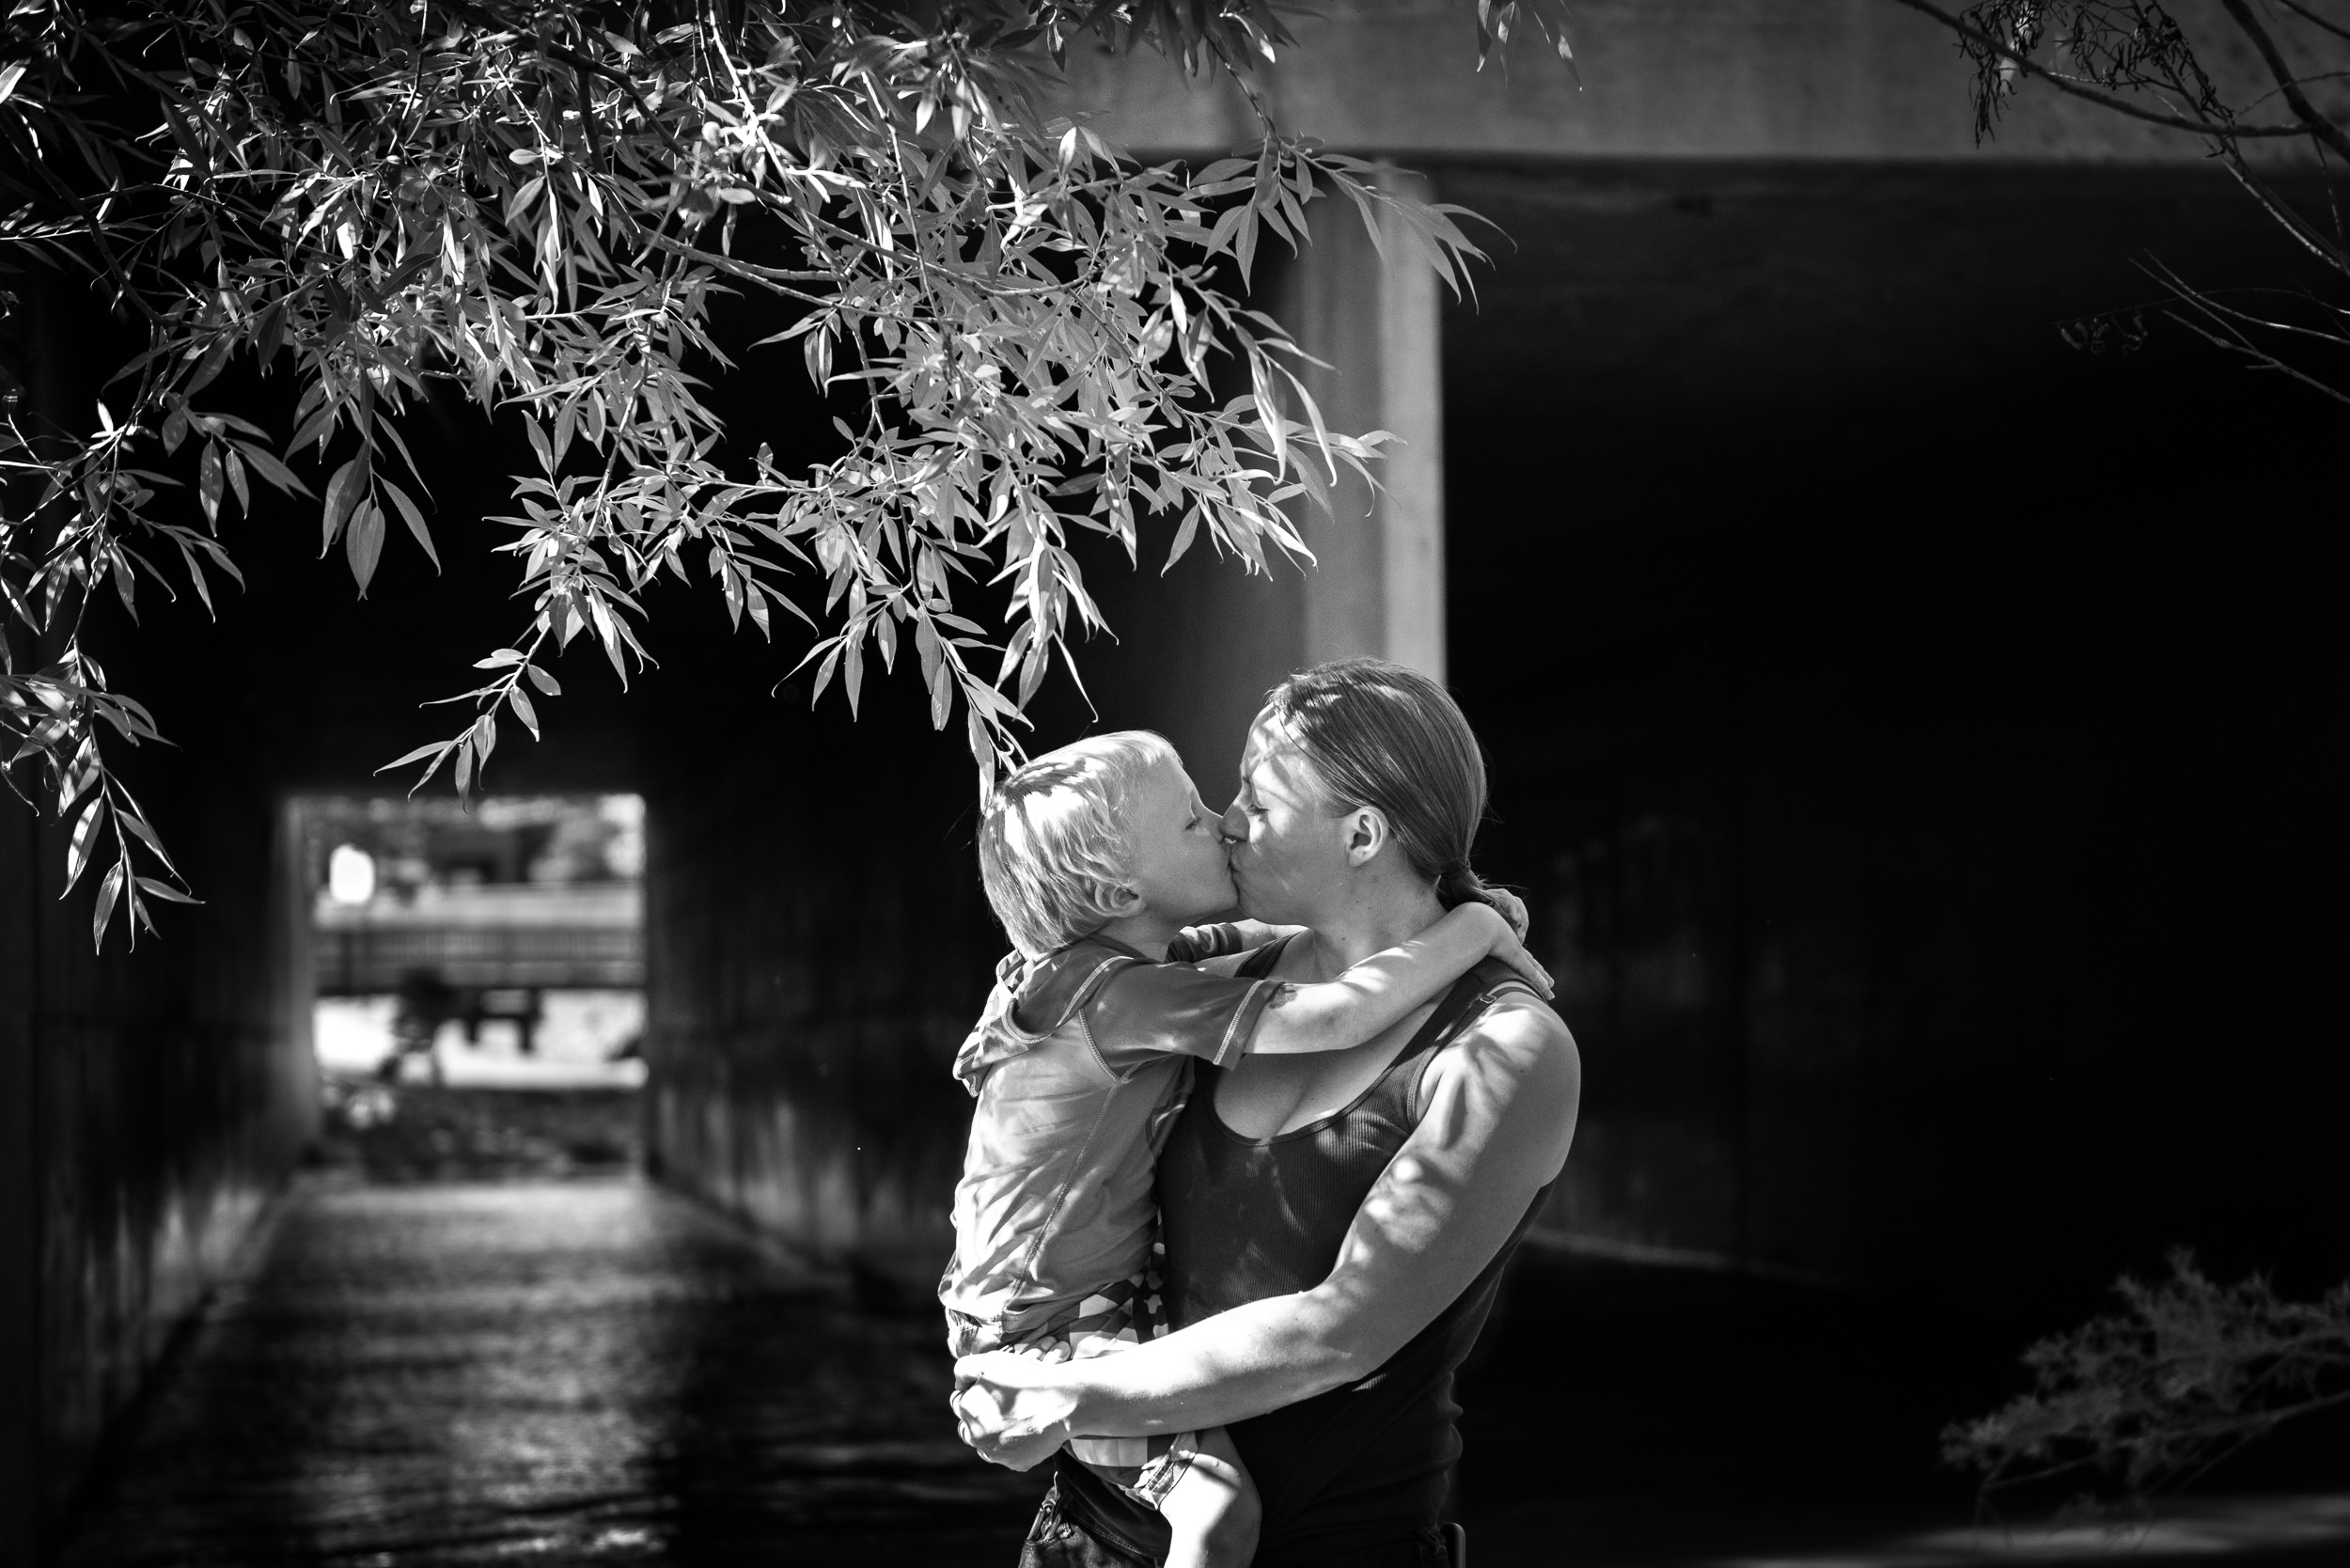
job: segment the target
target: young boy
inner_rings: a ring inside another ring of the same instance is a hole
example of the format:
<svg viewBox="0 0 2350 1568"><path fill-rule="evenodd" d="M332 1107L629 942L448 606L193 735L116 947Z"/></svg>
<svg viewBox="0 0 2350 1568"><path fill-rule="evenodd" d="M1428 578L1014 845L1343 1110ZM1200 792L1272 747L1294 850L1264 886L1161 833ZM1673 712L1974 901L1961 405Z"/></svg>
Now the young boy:
<svg viewBox="0 0 2350 1568"><path fill-rule="evenodd" d="M981 1019L959 1052L954 1072L978 1100L954 1208L956 1252L939 1289L956 1356L1003 1348L1061 1359L1107 1354L1164 1332L1154 1262L1153 1161L1190 1086L1187 1057L1228 1067L1246 1053L1345 1049L1377 1037L1490 953L1543 978L1502 917L1484 903L1455 909L1419 936L1315 985L1211 975L1170 957L1202 955L1184 929L1230 908L1235 901L1218 817L1207 812L1171 745L1149 731L1125 731L1089 739L1034 760L1006 777L986 805L979 837L982 877L990 902L1019 950L1005 960ZM1165 1517L1174 1539L1167 1568L1242 1568L1253 1555L1259 1517L1254 1487L1221 1428L1167 1438L1074 1438L1069 1450Z"/></svg>

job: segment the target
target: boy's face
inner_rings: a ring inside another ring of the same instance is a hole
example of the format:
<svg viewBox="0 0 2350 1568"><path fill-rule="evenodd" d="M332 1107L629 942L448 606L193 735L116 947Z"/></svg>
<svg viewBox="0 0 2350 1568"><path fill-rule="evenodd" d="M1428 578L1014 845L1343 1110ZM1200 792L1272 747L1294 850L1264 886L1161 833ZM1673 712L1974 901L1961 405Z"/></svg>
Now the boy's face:
<svg viewBox="0 0 2350 1568"><path fill-rule="evenodd" d="M1125 805L1131 855L1127 883L1141 899L1143 910L1183 926L1231 910L1236 899L1221 837L1221 819L1206 810L1189 776L1178 761L1163 760L1155 764L1129 790Z"/></svg>

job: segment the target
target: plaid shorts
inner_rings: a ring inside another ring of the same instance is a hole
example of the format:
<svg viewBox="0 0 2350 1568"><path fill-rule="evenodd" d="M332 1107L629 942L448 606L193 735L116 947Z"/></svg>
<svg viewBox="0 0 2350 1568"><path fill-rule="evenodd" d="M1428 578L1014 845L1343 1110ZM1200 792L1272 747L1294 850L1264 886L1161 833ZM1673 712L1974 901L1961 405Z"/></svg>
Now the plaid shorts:
<svg viewBox="0 0 2350 1568"><path fill-rule="evenodd" d="M1155 1262L1128 1279L1104 1285L1015 1336L1007 1337L1002 1324L986 1322L948 1309L949 1349L956 1357L999 1351L1051 1360L1087 1359L1125 1350L1167 1332L1160 1277ZM1072 1437L1067 1446L1072 1456L1104 1477L1136 1501L1153 1509L1188 1469L1196 1450L1197 1433L1144 1437Z"/></svg>

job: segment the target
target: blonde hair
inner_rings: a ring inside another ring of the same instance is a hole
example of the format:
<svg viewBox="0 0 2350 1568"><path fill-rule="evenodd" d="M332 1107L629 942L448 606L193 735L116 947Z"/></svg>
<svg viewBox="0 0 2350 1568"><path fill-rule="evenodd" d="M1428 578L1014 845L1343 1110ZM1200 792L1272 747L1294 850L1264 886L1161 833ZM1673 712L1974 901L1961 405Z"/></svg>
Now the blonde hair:
<svg viewBox="0 0 2350 1568"><path fill-rule="evenodd" d="M1010 774L993 790L981 814L978 846L981 878L990 903L1016 948L1036 958L1091 933L1127 909L1126 884L1132 848L1124 822L1127 792L1152 765L1181 759L1168 742L1152 731L1128 730L1089 737L1031 760Z"/></svg>

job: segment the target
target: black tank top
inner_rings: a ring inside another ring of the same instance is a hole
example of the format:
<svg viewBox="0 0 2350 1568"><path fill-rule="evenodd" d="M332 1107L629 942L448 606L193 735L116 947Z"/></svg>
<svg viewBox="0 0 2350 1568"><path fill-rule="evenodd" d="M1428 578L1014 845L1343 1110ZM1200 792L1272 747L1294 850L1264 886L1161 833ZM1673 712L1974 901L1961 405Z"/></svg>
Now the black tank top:
<svg viewBox="0 0 2350 1568"><path fill-rule="evenodd" d="M1234 1135L1214 1112L1218 1072L1200 1064L1195 1089L1158 1164L1169 1315L1179 1328L1247 1302L1311 1289L1326 1279L1361 1203L1424 1113L1423 1081L1435 1054L1506 993L1533 994L1505 966L1489 960L1462 977L1377 1080L1353 1103L1327 1118L1264 1140ZM1498 1253L1453 1303L1376 1372L1360 1381L1237 1424L1229 1429L1259 1488L1264 1512L1255 1568L1345 1560L1418 1540L1439 1517L1461 1449L1452 1378L1487 1319L1506 1264L1550 1189L1539 1191ZM1063 1454L1057 1471L1063 1507L1104 1542L1151 1559L1166 1551L1165 1526ZM1241 973L1262 976L1278 957L1277 946L1253 955Z"/></svg>

